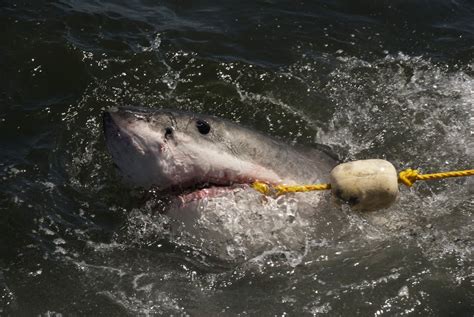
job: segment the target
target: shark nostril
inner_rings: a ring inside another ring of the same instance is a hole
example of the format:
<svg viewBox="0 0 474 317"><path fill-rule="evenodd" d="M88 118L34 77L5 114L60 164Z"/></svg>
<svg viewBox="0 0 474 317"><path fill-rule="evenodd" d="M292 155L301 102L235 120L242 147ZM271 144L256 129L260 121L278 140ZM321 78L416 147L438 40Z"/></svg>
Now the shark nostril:
<svg viewBox="0 0 474 317"><path fill-rule="evenodd" d="M165 128L165 137L170 137L172 135L173 131L174 130L170 127L166 127L168 128Z"/></svg>

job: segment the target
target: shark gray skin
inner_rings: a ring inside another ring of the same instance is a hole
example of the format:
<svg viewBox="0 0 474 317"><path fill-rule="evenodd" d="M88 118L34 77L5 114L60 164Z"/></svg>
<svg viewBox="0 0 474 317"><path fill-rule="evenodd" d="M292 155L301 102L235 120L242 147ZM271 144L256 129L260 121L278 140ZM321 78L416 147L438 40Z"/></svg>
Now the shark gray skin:
<svg viewBox="0 0 474 317"><path fill-rule="evenodd" d="M248 185L257 180L273 184L299 184L327 182L330 170L335 166L336 160L325 151L292 146L232 122L212 116L168 110L159 110L139 108L115 108L103 113L103 121L107 147L118 170L125 182L133 186L157 189L164 192L169 191L177 195L165 214L176 222L174 232L178 235L180 243L189 244L212 253L222 253L231 258L242 257L246 258L257 253L248 251L293 247L295 242L304 243L311 231L318 230L318 236L330 238L338 229L327 224L339 221L328 216L321 216L328 200L324 193L299 193L276 198L265 198Z"/></svg>

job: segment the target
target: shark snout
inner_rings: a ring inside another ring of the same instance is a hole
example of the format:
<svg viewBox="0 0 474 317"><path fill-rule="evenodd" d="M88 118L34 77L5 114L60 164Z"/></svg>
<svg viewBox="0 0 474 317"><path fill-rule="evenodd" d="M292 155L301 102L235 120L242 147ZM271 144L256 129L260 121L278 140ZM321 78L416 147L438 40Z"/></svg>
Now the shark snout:
<svg viewBox="0 0 474 317"><path fill-rule="evenodd" d="M126 125L126 119L117 108L111 108L111 109L104 111L102 115L103 129L103 131L106 137L111 133L114 133L119 131L123 129Z"/></svg>
<svg viewBox="0 0 474 317"><path fill-rule="evenodd" d="M131 133L130 133L126 118L123 117L120 112L107 110L103 112L102 117L102 122L103 131L106 141L107 145L114 144L122 144L122 146L126 146L126 144L131 142Z"/></svg>
<svg viewBox="0 0 474 317"><path fill-rule="evenodd" d="M104 111L102 115L103 129L104 134L107 135L107 131L110 126L114 124L114 122L112 116L109 111Z"/></svg>

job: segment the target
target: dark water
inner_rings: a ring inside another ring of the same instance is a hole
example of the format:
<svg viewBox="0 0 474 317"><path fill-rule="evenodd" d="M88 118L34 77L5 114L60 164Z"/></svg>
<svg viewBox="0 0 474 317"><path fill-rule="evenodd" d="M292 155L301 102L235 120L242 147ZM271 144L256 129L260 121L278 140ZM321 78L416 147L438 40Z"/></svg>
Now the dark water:
<svg viewBox="0 0 474 317"><path fill-rule="evenodd" d="M465 179L419 183L412 190L404 189L395 207L368 215L337 209L333 212L346 213L347 221L366 238L358 240L334 240L308 236L304 249L280 251L277 246L258 256L239 263L220 260L169 240L160 221L160 197L144 198L120 184L105 149L100 122L101 109L120 104L136 104L205 112L235 120L276 137L303 144L320 142L331 146L344 160L379 157L389 159L397 168L418 167L425 171L465 169L473 167L474 73L474 4L470 1L312 1L294 2L272 1L92 1L2 1L0 5L0 150L0 315L260 315L364 315L473 316L474 293L472 287L473 181Z"/></svg>

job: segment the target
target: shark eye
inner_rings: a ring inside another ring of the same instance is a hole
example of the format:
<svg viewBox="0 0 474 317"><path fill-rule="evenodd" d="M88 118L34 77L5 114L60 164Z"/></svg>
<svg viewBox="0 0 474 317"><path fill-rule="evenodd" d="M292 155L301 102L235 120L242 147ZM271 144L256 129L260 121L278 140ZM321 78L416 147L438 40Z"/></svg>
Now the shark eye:
<svg viewBox="0 0 474 317"><path fill-rule="evenodd" d="M197 120L196 122L196 126L199 132L204 135L209 133L211 128L209 124L205 121L201 120Z"/></svg>
<svg viewBox="0 0 474 317"><path fill-rule="evenodd" d="M168 137L172 135L173 131L174 130L170 127L166 127L168 128L165 128L165 137Z"/></svg>

